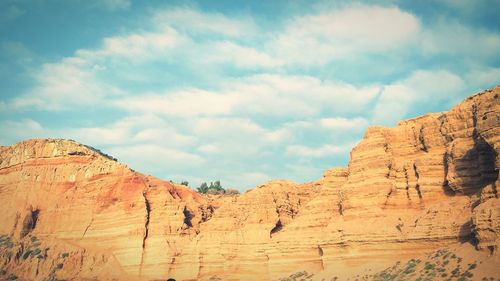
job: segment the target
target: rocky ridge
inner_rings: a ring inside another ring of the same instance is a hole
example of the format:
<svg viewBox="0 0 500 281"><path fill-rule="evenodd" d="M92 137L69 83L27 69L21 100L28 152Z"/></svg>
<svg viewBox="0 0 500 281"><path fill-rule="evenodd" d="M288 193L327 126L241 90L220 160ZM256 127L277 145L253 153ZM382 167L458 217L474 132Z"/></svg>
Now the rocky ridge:
<svg viewBox="0 0 500 281"><path fill-rule="evenodd" d="M472 243L471 250L496 258L500 241L500 200L497 193L500 143L500 86L470 97L446 113L435 113L403 121L393 128L370 127L361 141L352 151L348 167L327 170L323 178L313 183L297 184L287 181L270 181L240 196L224 197L214 200L201 196L188 188L136 172L95 149L67 140L30 140L0 149L0 202L3 207L0 216L0 264L3 276L15 275L20 280L127 280L157 280L172 277L178 280L204 280L220 277L225 280L278 279L301 270L312 272L317 279L337 277L343 280L360 274L377 278L373 273L394 263L444 249L451 249L461 243Z"/></svg>

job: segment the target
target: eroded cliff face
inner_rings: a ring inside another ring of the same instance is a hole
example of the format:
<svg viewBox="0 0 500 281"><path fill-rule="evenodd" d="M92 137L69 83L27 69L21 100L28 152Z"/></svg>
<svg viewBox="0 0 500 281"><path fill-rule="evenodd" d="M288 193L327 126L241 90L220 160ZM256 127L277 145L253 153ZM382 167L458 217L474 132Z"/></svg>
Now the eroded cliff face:
<svg viewBox="0 0 500 281"><path fill-rule="evenodd" d="M32 140L0 148L0 236L0 265L6 276L13 274L25 280L61 279L78 280L86 279L155 280L171 277L181 280L206 280L215 276L228 280L276 279L303 270L314 273L318 279L336 276L342 278L383 269L394 262L418 256L463 242L475 244L471 248L494 256L498 255L500 223L500 200L497 193L500 143L500 86L469 98L446 113L430 114L401 122L394 128L370 127L361 141L352 151L348 167L327 170L321 180L306 184L297 184L287 181L271 181L241 195L209 200L188 188L138 173L91 148L67 140Z"/></svg>

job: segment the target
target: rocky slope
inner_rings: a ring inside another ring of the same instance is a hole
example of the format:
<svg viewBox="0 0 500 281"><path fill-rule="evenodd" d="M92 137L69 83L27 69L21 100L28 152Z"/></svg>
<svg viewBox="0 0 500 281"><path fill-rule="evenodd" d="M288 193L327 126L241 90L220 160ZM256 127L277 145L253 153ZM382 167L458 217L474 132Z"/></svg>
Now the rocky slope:
<svg viewBox="0 0 500 281"><path fill-rule="evenodd" d="M463 255L478 256L485 269L498 262L498 247L500 243L500 200L497 195L500 141L500 86L470 97L446 113L430 114L401 122L394 128L370 127L361 141L352 151L348 167L329 169L321 180L301 185L286 181L271 181L239 196L223 197L216 200L205 198L188 188L138 173L97 150L66 140L31 140L0 148L0 278L17 278L21 280L162 280L171 277L181 280L204 280L220 278L227 280L258 280L277 279L302 270L315 274L311 279L352 278L358 275L377 280L385 278L382 273L406 280L419 276L397 275L407 269L394 266L390 271L374 274L395 263L439 251L457 251ZM500 278L500 272L492 272L489 277Z"/></svg>

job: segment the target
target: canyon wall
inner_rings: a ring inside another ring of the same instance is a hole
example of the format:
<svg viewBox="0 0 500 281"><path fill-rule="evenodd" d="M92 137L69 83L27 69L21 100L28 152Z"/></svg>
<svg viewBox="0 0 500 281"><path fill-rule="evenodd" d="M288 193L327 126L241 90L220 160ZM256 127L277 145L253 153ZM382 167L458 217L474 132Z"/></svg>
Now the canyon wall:
<svg viewBox="0 0 500 281"><path fill-rule="evenodd" d="M383 269L393 262L427 253L459 243L473 243L475 250L497 255L500 242L500 200L497 195L500 141L500 86L470 97L446 113L435 113L400 122L395 128L370 127L361 141L352 151L348 167L327 170L322 179L312 183L298 184L282 180L271 181L238 196L204 197L186 187L135 172L106 154L73 141L38 139L0 148L0 265L5 276L12 274L22 280L64 279L71 280L164 280L170 277L180 280L206 280L217 277L229 280L276 279L301 270L315 273L320 279L335 276L346 278L365 272Z"/></svg>

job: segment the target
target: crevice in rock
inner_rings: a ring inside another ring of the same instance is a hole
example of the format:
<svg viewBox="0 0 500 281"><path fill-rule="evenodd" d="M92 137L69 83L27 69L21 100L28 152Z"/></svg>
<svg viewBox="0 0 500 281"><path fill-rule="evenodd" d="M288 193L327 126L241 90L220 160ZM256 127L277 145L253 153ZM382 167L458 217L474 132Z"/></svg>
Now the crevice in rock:
<svg viewBox="0 0 500 281"><path fill-rule="evenodd" d="M145 192L143 192L143 196L145 201L146 212L145 229L143 239L142 248L145 249L146 243L147 238L148 238L149 231L149 227L151 208L150 203L147 197Z"/></svg>
<svg viewBox="0 0 500 281"><path fill-rule="evenodd" d="M390 177L392 166L392 162L389 162L387 166L387 170L388 169L386 174L385 177L388 178Z"/></svg>
<svg viewBox="0 0 500 281"><path fill-rule="evenodd" d="M273 235L278 232L282 230L283 226L281 221L279 218L275 225L273 229L270 232L270 237L272 238Z"/></svg>
<svg viewBox="0 0 500 281"><path fill-rule="evenodd" d="M477 240L475 234L473 230L473 223L471 219L461 226L458 234L458 238L459 242L463 243L468 242L475 246L477 245Z"/></svg>
<svg viewBox="0 0 500 281"><path fill-rule="evenodd" d="M416 190L419 197L419 199L422 199L423 198L422 195L420 188L420 185L417 183L415 187Z"/></svg>
<svg viewBox="0 0 500 281"><path fill-rule="evenodd" d="M447 119L446 115L444 114L437 119L440 121L439 133L440 132L443 137L444 137L447 142L450 142L454 139L451 136L443 131L444 124Z"/></svg>
<svg viewBox="0 0 500 281"><path fill-rule="evenodd" d="M342 216L344 215L344 195L342 191L340 191L338 192L339 200L337 204L339 214Z"/></svg>
<svg viewBox="0 0 500 281"><path fill-rule="evenodd" d="M184 224L186 224L189 228L193 227L192 222L192 220L194 216L189 210L187 207L184 207L183 213L184 215Z"/></svg>
<svg viewBox="0 0 500 281"><path fill-rule="evenodd" d="M455 195L455 191L450 187L448 179L449 165L449 153L447 152L445 152L443 156L443 162L444 174L444 178L442 186L443 190L446 195L451 196Z"/></svg>
<svg viewBox="0 0 500 281"><path fill-rule="evenodd" d="M473 138L476 139L478 138L479 134L477 130L477 108L476 104L474 104L472 105L472 109L473 127Z"/></svg>
<svg viewBox="0 0 500 281"><path fill-rule="evenodd" d="M487 246L487 248L489 252L490 256L494 254L496 250L496 246L492 245L488 245L490 246Z"/></svg>
<svg viewBox="0 0 500 281"><path fill-rule="evenodd" d="M150 220L151 208L150 203L147 197L146 191L143 191L142 196L143 194L144 202L145 202L146 214L144 234L142 244L142 250L140 266L139 275L142 276L142 269L145 253L146 242L149 234L149 226Z"/></svg>
<svg viewBox="0 0 500 281"><path fill-rule="evenodd" d="M463 194L468 195L475 194L486 186L490 185L496 181L498 177L498 170L496 167L495 160L497 156L496 152L492 147L481 135L478 134L474 136L474 146L462 157L461 157L454 162L456 168L455 169L456 176L459 180L463 189Z"/></svg>
<svg viewBox="0 0 500 281"><path fill-rule="evenodd" d="M39 209L34 209L36 210L30 210L28 214L26 216L23 221L23 224L20 233L20 238L22 238L29 234L29 233L33 231L36 226L36 225L40 211Z"/></svg>
<svg viewBox="0 0 500 281"><path fill-rule="evenodd" d="M420 126L418 139L419 141L421 150L425 152L428 152L428 148L425 141L423 130L423 125L421 128Z"/></svg>
<svg viewBox="0 0 500 281"><path fill-rule="evenodd" d="M322 247L318 245L317 248L318 246L318 253L321 263L321 269L324 270L324 264L323 257L324 253L322 248L320 248Z"/></svg>
<svg viewBox="0 0 500 281"><path fill-rule="evenodd" d="M416 179L416 181L415 188L419 197L419 199L422 199L422 194L421 192L419 182L418 184L419 178L419 173L416 165L414 162L413 167L414 172Z"/></svg>
<svg viewBox="0 0 500 281"><path fill-rule="evenodd" d="M38 219L38 218L40 211L39 209L36 209L31 212L32 221L33 221L32 225L32 229L34 229L36 226Z"/></svg>
<svg viewBox="0 0 500 281"><path fill-rule="evenodd" d="M94 220L94 216L93 215L89 223L85 229L83 234L82 237L83 238L84 238L88 230L92 224Z"/></svg>
<svg viewBox="0 0 500 281"><path fill-rule="evenodd" d="M317 248L318 246L318 254L321 258L324 254L323 249L322 250L321 246L318 245Z"/></svg>
<svg viewBox="0 0 500 281"><path fill-rule="evenodd" d="M410 195L409 192L409 185L408 172L406 167L403 168L405 179L405 184L406 188L405 188L407 200L410 201L411 201Z"/></svg>
<svg viewBox="0 0 500 281"><path fill-rule="evenodd" d="M390 197L393 192L393 188L389 189L391 190L386 194L386 199L384 203L384 208L388 203L388 201Z"/></svg>

